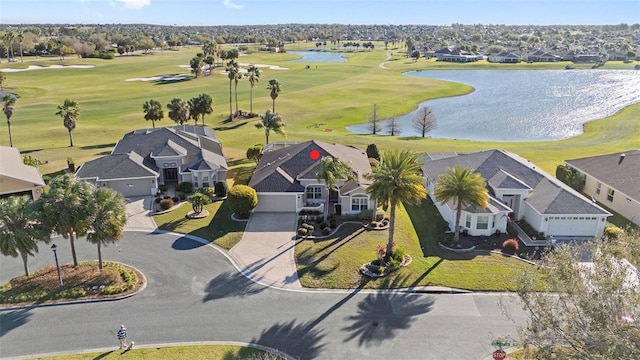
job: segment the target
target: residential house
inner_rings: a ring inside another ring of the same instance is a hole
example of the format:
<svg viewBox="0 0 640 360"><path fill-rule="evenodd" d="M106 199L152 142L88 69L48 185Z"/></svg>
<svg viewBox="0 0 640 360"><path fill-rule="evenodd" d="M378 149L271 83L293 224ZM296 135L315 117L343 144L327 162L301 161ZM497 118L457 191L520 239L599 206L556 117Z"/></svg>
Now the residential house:
<svg viewBox="0 0 640 360"><path fill-rule="evenodd" d="M432 56L436 57L437 61L460 62L473 62L484 59L482 55L478 53L473 53L462 50L458 48L449 47L445 47L434 52Z"/></svg>
<svg viewBox="0 0 640 360"><path fill-rule="evenodd" d="M33 199L39 198L43 191L45 183L38 169L32 166L24 164L23 158L18 149L11 147L0 146L0 198L12 196L21 196L26 195Z"/></svg>
<svg viewBox="0 0 640 360"><path fill-rule="evenodd" d="M326 206L328 211L340 214L351 213L358 213L367 209L375 210L377 202L368 195L366 190L370 182L363 176L371 171L368 157L364 151L354 147L338 144L332 144L313 140L281 147L274 146L275 150L270 150L271 146L267 146L248 185L256 190L258 197L258 204L254 211L259 212L299 212L303 210L317 210L324 212ZM321 157L331 156L350 166L354 171L354 180L338 179L336 183L338 190L327 192L326 185L323 180L318 180L318 172L320 171Z"/></svg>
<svg viewBox="0 0 640 360"><path fill-rule="evenodd" d="M489 195L489 206L483 209L467 206L463 208L460 225L469 235L486 236L499 232L506 233L508 220L524 220L536 231L558 239L578 239L598 237L603 234L607 216L611 214L582 195L540 169L525 159L503 150L490 150L469 154L423 154L423 172L429 194L443 217L449 224L453 232L455 225L455 206L454 202L442 203L437 202L433 194L439 176L454 166L469 167L480 174L487 181L486 185Z"/></svg>
<svg viewBox="0 0 640 360"><path fill-rule="evenodd" d="M556 62L560 60L561 59L559 56L551 54L543 50L536 50L526 56L526 60L529 62Z"/></svg>
<svg viewBox="0 0 640 360"><path fill-rule="evenodd" d="M578 172L585 180L585 186L583 192L597 201L628 219L635 224L640 226L640 150L632 150L621 153L616 153L582 158L565 160L565 164L570 168Z"/></svg>
<svg viewBox="0 0 640 360"><path fill-rule="evenodd" d="M581 54L574 56L573 61L575 63L592 63L599 62L602 60L600 56L601 55L591 54Z"/></svg>
<svg viewBox="0 0 640 360"><path fill-rule="evenodd" d="M109 187L128 197L156 195L161 184L174 189L180 182L191 182L194 188L213 187L217 181L226 181L227 163L222 151L222 147L212 130L203 126L184 125L180 126L136 130L126 134L115 146L109 155L82 164L75 174L78 178L92 183L99 187Z"/></svg>
<svg viewBox="0 0 640 360"><path fill-rule="evenodd" d="M488 56L488 60L489 62L500 63L519 63L521 60L519 56L511 52L505 51L501 52L501 53Z"/></svg>

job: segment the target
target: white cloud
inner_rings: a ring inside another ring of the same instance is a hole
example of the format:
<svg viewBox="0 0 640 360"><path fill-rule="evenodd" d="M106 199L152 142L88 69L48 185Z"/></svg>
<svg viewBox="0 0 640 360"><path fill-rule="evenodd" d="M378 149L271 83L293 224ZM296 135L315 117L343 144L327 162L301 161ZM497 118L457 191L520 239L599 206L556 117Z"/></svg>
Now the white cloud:
<svg viewBox="0 0 640 360"><path fill-rule="evenodd" d="M138 9L142 8L151 4L151 0L117 0L118 2L123 3L126 8L133 9Z"/></svg>
<svg viewBox="0 0 640 360"><path fill-rule="evenodd" d="M223 2L225 7L235 9L240 9L244 8L244 5L236 4L234 3L230 0L224 0Z"/></svg>

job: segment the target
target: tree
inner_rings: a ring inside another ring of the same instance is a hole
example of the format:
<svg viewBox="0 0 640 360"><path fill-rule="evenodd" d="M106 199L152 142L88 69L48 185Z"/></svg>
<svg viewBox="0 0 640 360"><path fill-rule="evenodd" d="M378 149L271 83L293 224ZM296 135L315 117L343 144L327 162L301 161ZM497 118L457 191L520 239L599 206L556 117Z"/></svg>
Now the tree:
<svg viewBox="0 0 640 360"><path fill-rule="evenodd" d="M328 207L331 190L338 191L337 181L342 179L349 180L355 180L354 170L347 164L339 160L340 159L329 156L326 156L321 158L320 169L316 175L318 181L324 182L326 190L326 198L324 209L324 217L326 221L328 213Z"/></svg>
<svg viewBox="0 0 640 360"><path fill-rule="evenodd" d="M173 98L167 106L169 110L168 117L180 125L182 125L189 120L189 107L188 103L184 100L180 98Z"/></svg>
<svg viewBox="0 0 640 360"><path fill-rule="evenodd" d="M7 120L8 132L9 139L10 143L10 147L13 147L12 141L11 124L10 120L14 112L14 105L17 99L10 94L5 94L2 99L2 110Z"/></svg>
<svg viewBox="0 0 640 360"><path fill-rule="evenodd" d="M236 78L239 72L239 67L238 63L233 60L232 60L227 63L227 65L226 69L229 81L229 99L230 121L234 120L233 119L232 98L232 84L233 82Z"/></svg>
<svg viewBox="0 0 640 360"><path fill-rule="evenodd" d="M262 155L263 148L262 144L257 144L252 147L248 148L246 153L246 157L254 161L258 164Z"/></svg>
<svg viewBox="0 0 640 360"><path fill-rule="evenodd" d="M399 135L401 131L400 124L396 116L392 116L388 121L387 125L387 129L388 133L392 136Z"/></svg>
<svg viewBox="0 0 640 360"><path fill-rule="evenodd" d="M126 210L124 197L120 193L108 188L103 187L98 189L93 193L95 210L90 226L90 230L87 235L87 240L91 243L97 245L99 265L99 269L103 269L102 255L101 248L103 244L115 243L122 237L127 220Z"/></svg>
<svg viewBox="0 0 640 360"><path fill-rule="evenodd" d="M385 256L387 261L393 252L393 242L395 227L395 220L396 208L399 203L413 205L417 205L425 198L427 193L424 184L424 178L420 175L421 171L421 167L416 154L407 150L394 150L392 151L385 151L382 155L379 163L372 169L372 173L364 175L369 179L372 180L372 184L367 188L367 192L382 205L385 210L390 207L389 233Z"/></svg>
<svg viewBox="0 0 640 360"><path fill-rule="evenodd" d="M416 113L412 124L414 129L424 138L426 133L436 128L436 121L435 117L432 112L428 107L421 107Z"/></svg>
<svg viewBox="0 0 640 360"><path fill-rule="evenodd" d="M527 358L544 359L640 359L640 328L637 323L640 318L640 274L630 267L630 262L637 264L640 245L640 234L636 229L621 236L574 243L545 253L540 263L534 268L529 269L518 278L516 292L520 304L528 315L528 319L524 325L520 322L517 327L525 352L533 351ZM508 315L507 302L502 302L503 311ZM590 259L587 264L584 259Z"/></svg>
<svg viewBox="0 0 640 360"><path fill-rule="evenodd" d="M410 54L411 58L415 59L414 60L414 62L418 62L416 61L420 58L420 54L419 50L412 50Z"/></svg>
<svg viewBox="0 0 640 360"><path fill-rule="evenodd" d="M234 75L234 84L235 104L235 111L237 114L239 109L238 104L238 94L237 90L239 81L242 79L243 75L239 70L239 67L238 70Z"/></svg>
<svg viewBox="0 0 640 360"><path fill-rule="evenodd" d="M204 127L204 115L213 113L213 99L208 94L202 93L197 96L197 97L190 99L188 103L191 116L195 121L196 125L198 121L198 117L202 116L202 123Z"/></svg>
<svg viewBox="0 0 640 360"><path fill-rule="evenodd" d="M261 73L259 68L253 65L250 65L247 70L245 74L246 78L247 77L250 84L250 114L253 114L253 89L260 79Z"/></svg>
<svg viewBox="0 0 640 360"><path fill-rule="evenodd" d="M63 125L68 131L70 143L70 147L74 147L73 142L72 132L76 127L76 121L79 116L80 110L77 100L65 99L64 103L56 108L59 110L55 114L63 118Z"/></svg>
<svg viewBox="0 0 640 360"><path fill-rule="evenodd" d="M264 129L265 136L266 140L265 144L269 144L269 136L271 131L283 136L286 136L284 129L286 125L280 116L267 110L264 115L260 115L261 121L255 124L256 128L260 129Z"/></svg>
<svg viewBox="0 0 640 360"><path fill-rule="evenodd" d="M84 181L79 180L72 174L66 174L52 179L49 184L49 190L40 197L39 201L42 201L43 213L43 219L46 225L65 238L70 240L73 261L74 267L78 264L74 241L76 236L78 237L85 236L91 228L95 212L94 186Z"/></svg>
<svg viewBox="0 0 640 360"><path fill-rule="evenodd" d="M258 203L258 199L256 190L246 185L234 185L229 191L227 197L227 202L232 211L240 218L248 218L250 211L256 207Z"/></svg>
<svg viewBox="0 0 640 360"><path fill-rule="evenodd" d="M0 199L0 251L4 256L21 257L23 261L25 276L29 276L28 263L28 256L34 256L38 251L38 242L42 241L46 243L50 241L50 232L40 223L41 214L37 205L27 196L11 197L4 199Z"/></svg>
<svg viewBox="0 0 640 360"><path fill-rule="evenodd" d="M162 108L162 106L159 101L151 99L153 100L146 101L143 105L143 110L145 114L144 118L148 121L151 120L153 128L155 128L155 121L158 121L164 118L164 114Z"/></svg>
<svg viewBox="0 0 640 360"><path fill-rule="evenodd" d="M378 107L376 103L375 105L374 103L372 112L370 116L369 127L369 128L373 135L376 135L381 129L379 122L378 115Z"/></svg>
<svg viewBox="0 0 640 360"><path fill-rule="evenodd" d="M268 81L267 90L270 90L270 96L272 100L272 111L275 115L275 101L279 95L281 91L281 84L276 79L272 79Z"/></svg>
<svg viewBox="0 0 640 360"><path fill-rule="evenodd" d="M374 143L367 145L366 151L367 157L375 159L379 161L380 159L380 155L376 144Z"/></svg>
<svg viewBox="0 0 640 360"><path fill-rule="evenodd" d="M202 71L202 64L203 60L202 57L200 57L196 56L190 60L190 65L191 71L194 75L196 79L197 78L201 75Z"/></svg>
<svg viewBox="0 0 640 360"><path fill-rule="evenodd" d="M0 91L4 91L4 86L6 79L6 74L4 72L0 72Z"/></svg>
<svg viewBox="0 0 640 360"><path fill-rule="evenodd" d="M486 188L486 181L479 173L475 172L469 167L462 168L457 165L455 167L447 169L445 173L440 175L435 185L434 194L437 201L444 203L450 201L454 201L456 209L456 214L454 238L454 244L459 241L460 220L463 205L478 207L483 209L488 206L488 192Z"/></svg>
<svg viewBox="0 0 640 360"><path fill-rule="evenodd" d="M189 197L189 201L191 202L194 213L199 214L203 211L203 206L208 204L212 202L209 196L199 192L197 192L190 196Z"/></svg>

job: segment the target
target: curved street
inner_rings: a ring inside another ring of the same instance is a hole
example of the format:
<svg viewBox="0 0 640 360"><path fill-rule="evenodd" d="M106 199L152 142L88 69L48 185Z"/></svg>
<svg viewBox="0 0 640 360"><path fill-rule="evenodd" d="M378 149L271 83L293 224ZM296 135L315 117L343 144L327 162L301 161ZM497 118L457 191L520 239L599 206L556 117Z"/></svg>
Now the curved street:
<svg viewBox="0 0 640 360"><path fill-rule="evenodd" d="M87 349L118 348L115 332L121 323L127 326L130 339L140 345L206 341L221 341L255 343L274 348L300 359L366 359L373 358L414 359L482 359L495 350L491 345L492 338L516 334L514 327L497 306L500 294L413 294L400 291L395 292L356 290L340 291L318 290L289 290L269 287L250 281L238 271L233 261L217 248L178 234L147 233L128 231L118 245L103 248L103 260L126 263L139 269L147 278L147 287L138 294L123 300L49 306L20 309L1 309L0 314L0 357L5 358L59 352L78 352ZM21 259L3 257L0 266L0 281L4 283L23 272ZM54 264L54 257L47 245L43 245L35 258L29 258L30 271ZM77 239L76 244L79 261L97 259L97 248L83 239ZM55 238L61 263L71 262L69 240ZM526 319L518 307L512 306L518 314L517 321Z"/></svg>

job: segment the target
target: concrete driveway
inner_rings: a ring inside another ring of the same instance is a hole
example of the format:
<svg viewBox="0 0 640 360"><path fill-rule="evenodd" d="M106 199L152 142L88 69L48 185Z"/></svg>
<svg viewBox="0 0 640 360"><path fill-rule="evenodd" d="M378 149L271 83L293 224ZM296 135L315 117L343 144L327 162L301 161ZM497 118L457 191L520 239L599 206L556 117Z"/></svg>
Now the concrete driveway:
<svg viewBox="0 0 640 360"><path fill-rule="evenodd" d="M144 197L134 197L126 199L127 203L126 205L127 223L125 229L128 231L154 231L157 227L157 226L151 215L154 203L154 197L150 196Z"/></svg>
<svg viewBox="0 0 640 360"><path fill-rule="evenodd" d="M241 241L230 250L230 254L237 262L243 274L251 279L264 285L293 289L302 289L298 279L294 254L296 225L297 217L295 213L253 213L249 220Z"/></svg>

